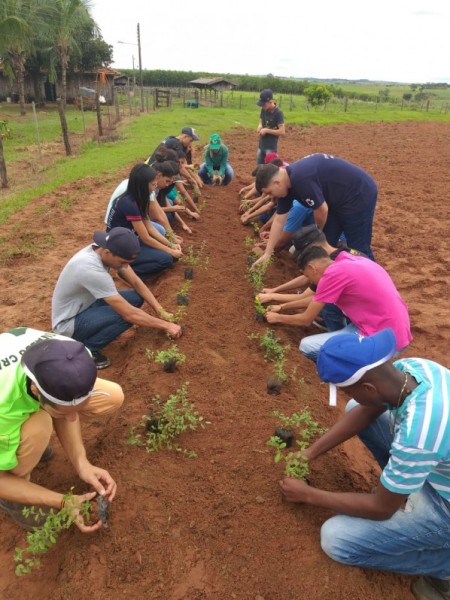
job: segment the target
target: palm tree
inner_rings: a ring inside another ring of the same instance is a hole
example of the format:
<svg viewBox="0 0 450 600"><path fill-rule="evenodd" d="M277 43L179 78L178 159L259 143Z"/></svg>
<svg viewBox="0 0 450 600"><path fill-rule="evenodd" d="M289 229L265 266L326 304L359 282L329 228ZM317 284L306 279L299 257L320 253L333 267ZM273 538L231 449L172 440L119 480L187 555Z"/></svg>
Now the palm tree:
<svg viewBox="0 0 450 600"><path fill-rule="evenodd" d="M25 62L28 57L33 55L34 49L34 37L33 32L38 29L42 21L41 4L39 0L1 0L0 5L0 57L10 74L14 74L18 87L20 110L21 115L25 115L25 89L24 84Z"/></svg>
<svg viewBox="0 0 450 600"><path fill-rule="evenodd" d="M61 88L60 93L61 103L65 106L67 95L67 72L71 53L79 53L80 51L76 40L81 29L89 27L98 32L98 28L89 13L90 4L89 0L47 0L51 3L52 16L51 31L53 50L53 69L55 65L55 61L59 63L61 70Z"/></svg>

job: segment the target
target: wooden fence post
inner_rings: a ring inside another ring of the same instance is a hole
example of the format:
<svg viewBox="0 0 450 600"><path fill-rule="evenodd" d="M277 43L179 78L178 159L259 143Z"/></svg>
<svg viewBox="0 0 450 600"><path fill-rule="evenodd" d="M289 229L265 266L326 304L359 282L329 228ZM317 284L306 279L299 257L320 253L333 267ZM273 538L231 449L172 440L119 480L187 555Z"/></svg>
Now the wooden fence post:
<svg viewBox="0 0 450 600"><path fill-rule="evenodd" d="M1 187L3 188L7 188L8 186L8 180L7 175L6 164L4 158L3 141L3 137L1 133L0 136L0 173Z"/></svg>

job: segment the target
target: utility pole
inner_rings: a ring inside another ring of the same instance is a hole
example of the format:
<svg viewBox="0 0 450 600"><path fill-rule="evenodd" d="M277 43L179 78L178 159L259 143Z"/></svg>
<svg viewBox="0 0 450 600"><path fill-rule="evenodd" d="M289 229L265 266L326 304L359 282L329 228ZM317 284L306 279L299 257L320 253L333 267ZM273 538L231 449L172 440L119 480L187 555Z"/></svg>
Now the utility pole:
<svg viewBox="0 0 450 600"><path fill-rule="evenodd" d="M144 94L143 81L142 62L141 53L140 30L140 25L138 22L137 26L137 30L138 50L139 65L140 79L140 86L141 108L141 112L144 112Z"/></svg>

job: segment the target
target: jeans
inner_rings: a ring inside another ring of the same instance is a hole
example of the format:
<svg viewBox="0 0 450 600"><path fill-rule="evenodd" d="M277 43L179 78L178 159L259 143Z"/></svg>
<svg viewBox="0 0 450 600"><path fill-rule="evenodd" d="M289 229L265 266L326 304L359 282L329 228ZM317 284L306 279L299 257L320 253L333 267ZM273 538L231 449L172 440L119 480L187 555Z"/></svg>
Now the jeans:
<svg viewBox="0 0 450 600"><path fill-rule="evenodd" d="M258 165L262 164L261 165L265 164L265 158L267 154L276 153L277 153L277 148L264 149L258 148L256 158L256 164Z"/></svg>
<svg viewBox="0 0 450 600"><path fill-rule="evenodd" d="M339 330L332 331L325 333L309 336L302 339L299 346L299 350L308 358L316 363L318 355L323 344L330 338L336 335L347 333L353 333L357 334L359 330L354 324L350 323Z"/></svg>
<svg viewBox="0 0 450 600"><path fill-rule="evenodd" d="M199 169L198 174L199 176L205 184L210 185L212 184L212 180L207 171L206 163L202 163ZM234 170L228 162L225 169L224 177L221 185L225 186L229 184L234 176Z"/></svg>
<svg viewBox="0 0 450 600"><path fill-rule="evenodd" d="M72 337L81 342L91 351L98 351L118 337L122 333L133 325L125 320L111 307L104 300L100 299L95 302L89 307L80 313L75 318L75 328ZM133 290L127 290L118 292L128 303L138 308L142 306L144 300Z"/></svg>
<svg viewBox="0 0 450 600"><path fill-rule="evenodd" d="M328 332L341 331L348 323L347 319L344 314L336 305L327 303L321 311L320 315L324 321Z"/></svg>
<svg viewBox="0 0 450 600"><path fill-rule="evenodd" d="M342 233L344 233L347 245L351 248L364 253L370 260L375 260L371 247L372 231L373 221L377 198L376 188L369 208L359 213L352 213L336 214L330 209L323 230L328 242L332 246L336 246Z"/></svg>
<svg viewBox="0 0 450 600"><path fill-rule="evenodd" d="M171 254L162 250L151 247L140 241L141 249L136 259L130 265L134 272L143 280L147 279L152 275L172 266L173 264L173 258Z"/></svg>
<svg viewBox="0 0 450 600"><path fill-rule="evenodd" d="M399 510L389 519L382 521L340 515L331 518L324 523L321 530L321 545L325 553L333 559L344 564L414 575L427 575L440 579L450 579L450 503L437 493L429 484L425 483L420 491L410 495L404 508ZM386 465L394 435L390 432L389 415L384 412L377 420L359 434L360 438L372 453L382 468ZM358 404L352 399L346 407L351 410Z"/></svg>

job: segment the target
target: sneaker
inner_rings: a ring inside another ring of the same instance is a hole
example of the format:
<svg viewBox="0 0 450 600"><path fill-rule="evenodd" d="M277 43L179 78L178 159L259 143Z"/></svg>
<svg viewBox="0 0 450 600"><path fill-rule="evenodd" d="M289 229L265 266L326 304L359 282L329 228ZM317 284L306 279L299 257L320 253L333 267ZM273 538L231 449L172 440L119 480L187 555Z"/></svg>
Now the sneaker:
<svg viewBox="0 0 450 600"><path fill-rule="evenodd" d="M327 326L326 328L324 320L319 317L314 320L313 320L312 324L313 324L319 329L324 331L328 331Z"/></svg>
<svg viewBox="0 0 450 600"><path fill-rule="evenodd" d="M416 600L450 600L450 580L444 580L426 576L419 578L411 587L411 590Z"/></svg>
<svg viewBox="0 0 450 600"><path fill-rule="evenodd" d="M109 359L98 351L92 351L92 357L95 363L98 370L103 369L109 367L111 363Z"/></svg>
<svg viewBox="0 0 450 600"><path fill-rule="evenodd" d="M35 514L26 516L22 513L24 508L30 508L30 506L5 500L0 500L0 512L2 512L11 518L23 528L29 531L33 531L35 528L42 527L50 513L50 508L46 507L36 507L36 510L40 510L44 514Z"/></svg>
<svg viewBox="0 0 450 600"><path fill-rule="evenodd" d="M47 462L48 461L52 458L54 453L52 448L50 447L52 446L47 446L47 447L44 451L39 461L41 463Z"/></svg>

